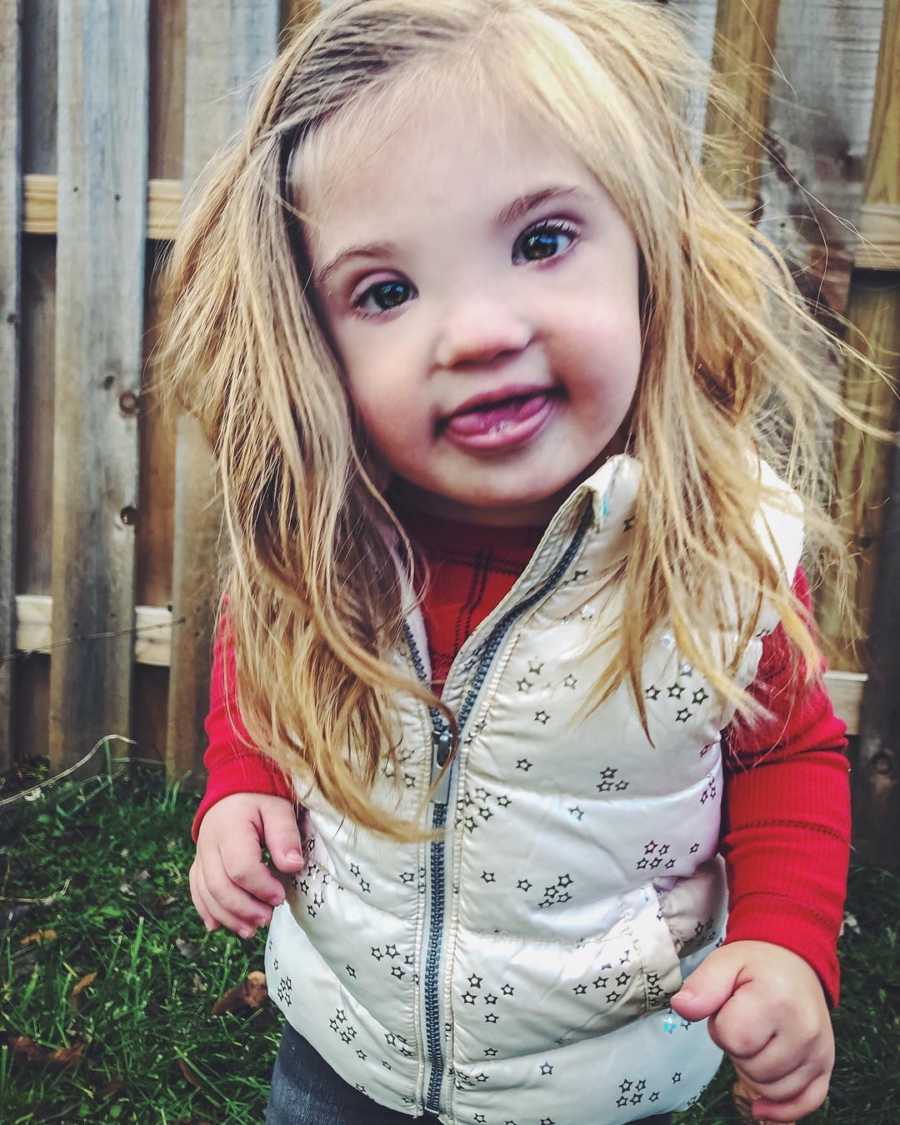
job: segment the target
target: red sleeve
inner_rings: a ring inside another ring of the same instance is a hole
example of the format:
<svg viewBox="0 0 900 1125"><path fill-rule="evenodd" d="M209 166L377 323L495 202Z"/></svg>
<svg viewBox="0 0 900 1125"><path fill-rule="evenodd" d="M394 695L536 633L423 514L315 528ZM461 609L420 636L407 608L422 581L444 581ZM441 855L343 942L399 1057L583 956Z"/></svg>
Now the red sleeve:
<svg viewBox="0 0 900 1125"><path fill-rule="evenodd" d="M206 789L192 824L192 839L196 842L201 822L208 809L223 797L242 792L262 793L293 799L290 783L280 768L252 744L237 709L235 686L235 654L228 635L227 618L222 614L214 641L210 689L210 708L204 724L209 741L204 756L204 765L207 771Z"/></svg>
<svg viewBox="0 0 900 1125"><path fill-rule="evenodd" d="M726 941L751 940L769 941L796 952L816 970L832 1005L839 997L839 971L836 947L843 915L850 844L850 807L845 725L836 717L821 678L804 685L802 669L793 669L786 635L781 626L764 639L762 656L751 694L771 710L773 718L753 727L735 722L725 731L726 775L722 851L727 863L730 903ZM801 567L795 577L794 592L810 611L808 578Z"/></svg>

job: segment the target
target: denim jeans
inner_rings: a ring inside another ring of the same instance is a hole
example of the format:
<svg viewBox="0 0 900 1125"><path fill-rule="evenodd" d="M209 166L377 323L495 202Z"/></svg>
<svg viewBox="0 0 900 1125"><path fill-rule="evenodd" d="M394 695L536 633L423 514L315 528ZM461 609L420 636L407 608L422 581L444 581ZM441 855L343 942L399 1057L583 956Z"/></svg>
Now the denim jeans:
<svg viewBox="0 0 900 1125"><path fill-rule="evenodd" d="M324 1061L308 1042L289 1025L285 1026L273 1073L271 1091L265 1117L265 1125L410 1125L412 1121L437 1122L438 1118L428 1112L418 1119L382 1107L342 1080ZM671 1125L671 1115L660 1115L642 1119L641 1125Z"/></svg>

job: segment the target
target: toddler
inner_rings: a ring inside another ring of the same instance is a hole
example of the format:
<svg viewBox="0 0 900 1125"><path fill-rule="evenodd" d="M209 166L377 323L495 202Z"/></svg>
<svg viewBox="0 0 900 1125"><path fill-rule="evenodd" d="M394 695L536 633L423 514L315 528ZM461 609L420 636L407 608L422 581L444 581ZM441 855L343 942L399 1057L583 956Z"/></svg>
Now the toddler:
<svg viewBox="0 0 900 1125"><path fill-rule="evenodd" d="M804 310L778 253L715 196L694 159L687 116L696 64L667 14L634 0L336 0L295 36L266 77L243 135L220 159L176 242L168 272L174 301L163 353L174 396L201 421L217 457L231 550L214 648L206 794L196 817L191 893L204 924L249 935L269 922L265 976L286 1021L266 1121L384 1125L422 1116L454 1125L600 1125L663 1120L698 1097L726 1051L755 1096L756 1116L789 1123L823 1103L834 1058L829 1012L839 992L835 949L847 870L849 820L844 731L825 695L803 560L836 537L818 506L817 407L830 401L806 362L823 332Z"/></svg>

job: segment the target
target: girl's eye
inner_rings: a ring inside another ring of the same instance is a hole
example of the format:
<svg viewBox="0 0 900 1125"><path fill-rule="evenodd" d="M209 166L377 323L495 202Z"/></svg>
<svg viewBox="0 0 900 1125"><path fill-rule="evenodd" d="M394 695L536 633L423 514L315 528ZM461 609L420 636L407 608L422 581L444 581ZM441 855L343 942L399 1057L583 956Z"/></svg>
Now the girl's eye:
<svg viewBox="0 0 900 1125"><path fill-rule="evenodd" d="M407 283L397 280L376 283L365 290L353 303L355 308L365 315L377 315L382 312L386 312L398 307L409 301L414 295L413 287Z"/></svg>
<svg viewBox="0 0 900 1125"><path fill-rule="evenodd" d="M526 230L516 241L513 252L513 262L546 260L555 257L566 251L575 241L576 231L570 224L560 221L544 221Z"/></svg>

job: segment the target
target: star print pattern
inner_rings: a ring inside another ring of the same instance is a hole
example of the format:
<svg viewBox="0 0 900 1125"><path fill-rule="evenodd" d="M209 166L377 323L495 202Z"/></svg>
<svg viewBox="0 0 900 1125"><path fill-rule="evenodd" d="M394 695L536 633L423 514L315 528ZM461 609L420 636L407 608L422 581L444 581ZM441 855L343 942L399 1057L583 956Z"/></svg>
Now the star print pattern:
<svg viewBox="0 0 900 1125"><path fill-rule="evenodd" d="M512 804L512 798L506 793L495 794L482 785L470 790L466 788L457 804L455 826L471 835L488 822L500 811L504 810Z"/></svg>
<svg viewBox="0 0 900 1125"><path fill-rule="evenodd" d="M700 796L700 803L704 804L709 800L715 799L717 795L717 789L716 778L714 774L709 774L706 779L706 784Z"/></svg>
<svg viewBox="0 0 900 1125"><path fill-rule="evenodd" d="M346 1044L350 1044L356 1038L358 1031L356 1027L351 1024L343 1008L336 1009L333 1017L329 1021L329 1026L338 1038Z"/></svg>
<svg viewBox="0 0 900 1125"><path fill-rule="evenodd" d="M295 888L305 896L306 900L305 907L308 917L315 919L326 902L327 898L327 889L334 881L333 875L315 862L310 862L302 875L295 878L294 882ZM339 883L337 889L342 889Z"/></svg>
<svg viewBox="0 0 900 1125"><path fill-rule="evenodd" d="M644 870L655 871L659 869L670 871L676 866L676 860L674 856L670 856L672 845L668 843L657 844L655 840L651 839L644 846L642 855L634 864L636 870Z"/></svg>
<svg viewBox="0 0 900 1125"><path fill-rule="evenodd" d="M279 980L276 993L278 1001L282 1004L289 1006L292 1002L292 982L290 976L285 976Z"/></svg>
<svg viewBox="0 0 900 1125"><path fill-rule="evenodd" d="M570 901L572 896L568 889L575 882L569 873L557 875L556 883L544 887L544 896L538 904L539 909L544 909Z"/></svg>
<svg viewBox="0 0 900 1125"><path fill-rule="evenodd" d="M642 1104L646 1095L647 1102L656 1102L660 1096L660 1091L647 1091L648 1083L646 1077L632 1078L626 1076L620 1082L618 1088L618 1096L615 1101L616 1108L621 1109L631 1106L638 1106Z"/></svg>
<svg viewBox="0 0 900 1125"><path fill-rule="evenodd" d="M617 776L619 772L618 767L605 767L601 772L600 776L601 780L596 786L597 791L601 793L615 792L622 792L629 788L630 782Z"/></svg>

